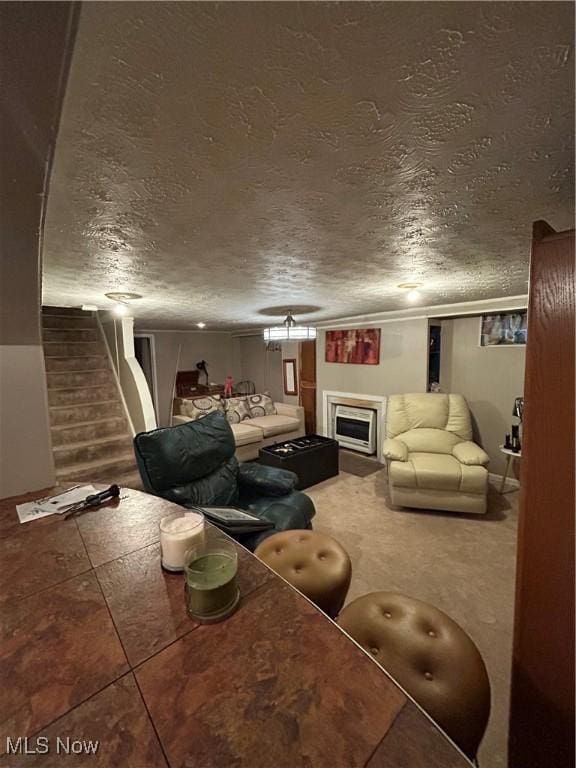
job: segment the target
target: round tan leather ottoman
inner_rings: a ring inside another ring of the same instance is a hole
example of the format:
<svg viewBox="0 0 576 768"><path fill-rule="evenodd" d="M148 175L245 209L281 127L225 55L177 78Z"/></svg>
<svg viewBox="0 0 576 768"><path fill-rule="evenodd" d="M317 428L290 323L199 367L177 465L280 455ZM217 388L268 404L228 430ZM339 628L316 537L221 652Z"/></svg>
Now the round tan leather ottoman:
<svg viewBox="0 0 576 768"><path fill-rule="evenodd" d="M490 685L486 669L480 653L471 639L450 617L431 605L401 594L386 592L376 592L361 597L346 606L338 618L338 624L364 648L373 655L375 659L431 716L469 757L474 757L485 730L490 712Z"/></svg>
<svg viewBox="0 0 576 768"><path fill-rule="evenodd" d="M335 617L341 609L349 588L351 577L351 564L349 556L339 543L330 536L309 530L291 530L277 533L264 540L254 552L259 558L317 605L322 610L330 616Z"/></svg>

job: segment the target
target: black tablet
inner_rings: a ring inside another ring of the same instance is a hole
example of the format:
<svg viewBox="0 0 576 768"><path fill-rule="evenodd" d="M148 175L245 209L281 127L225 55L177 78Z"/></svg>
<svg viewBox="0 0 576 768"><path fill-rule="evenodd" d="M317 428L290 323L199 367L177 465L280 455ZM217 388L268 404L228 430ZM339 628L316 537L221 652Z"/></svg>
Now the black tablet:
<svg viewBox="0 0 576 768"><path fill-rule="evenodd" d="M274 524L258 517L245 510L233 507L199 507L207 520L220 527L239 533L245 533L274 529Z"/></svg>

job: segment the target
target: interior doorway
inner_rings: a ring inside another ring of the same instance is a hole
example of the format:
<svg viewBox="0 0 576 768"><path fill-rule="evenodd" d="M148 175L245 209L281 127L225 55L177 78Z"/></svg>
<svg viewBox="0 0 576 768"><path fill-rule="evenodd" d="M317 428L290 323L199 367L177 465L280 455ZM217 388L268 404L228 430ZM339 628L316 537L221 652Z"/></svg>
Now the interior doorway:
<svg viewBox="0 0 576 768"><path fill-rule="evenodd" d="M438 391L440 383L441 338L441 325L438 323L429 323L428 369L427 392Z"/></svg>
<svg viewBox="0 0 576 768"><path fill-rule="evenodd" d="M304 408L305 416L305 426L306 434L315 434L316 430L316 340L300 342L300 374L299 403Z"/></svg>
<svg viewBox="0 0 576 768"><path fill-rule="evenodd" d="M154 406L157 421L158 419L157 383L156 372L156 362L154 336L150 334L134 334L134 342L135 356L143 372L146 379Z"/></svg>

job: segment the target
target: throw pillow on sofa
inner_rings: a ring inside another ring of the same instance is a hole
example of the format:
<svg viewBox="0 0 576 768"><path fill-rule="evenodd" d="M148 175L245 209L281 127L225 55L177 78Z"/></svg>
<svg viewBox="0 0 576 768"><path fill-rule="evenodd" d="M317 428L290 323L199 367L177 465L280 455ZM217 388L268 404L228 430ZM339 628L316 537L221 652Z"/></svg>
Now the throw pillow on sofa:
<svg viewBox="0 0 576 768"><path fill-rule="evenodd" d="M269 415L276 415L277 411L271 398L266 392L262 394L255 394L247 397L247 403L250 415L250 418L259 417Z"/></svg>
<svg viewBox="0 0 576 768"><path fill-rule="evenodd" d="M233 397L225 399L225 412L227 420L231 424L237 424L246 419L250 419L250 410L249 410L246 397Z"/></svg>
<svg viewBox="0 0 576 768"><path fill-rule="evenodd" d="M191 399L187 398L182 400L181 407L182 413L192 420L196 420L216 411L223 411L224 407L219 397L211 396L206 396Z"/></svg>

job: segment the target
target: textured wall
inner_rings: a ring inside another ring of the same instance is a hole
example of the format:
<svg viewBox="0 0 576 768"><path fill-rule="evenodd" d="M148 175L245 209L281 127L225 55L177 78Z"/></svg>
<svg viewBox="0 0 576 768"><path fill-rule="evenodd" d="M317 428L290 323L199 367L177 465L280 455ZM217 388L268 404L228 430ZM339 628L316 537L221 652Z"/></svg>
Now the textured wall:
<svg viewBox="0 0 576 768"><path fill-rule="evenodd" d="M268 392L274 401L283 402L282 355L281 351L268 351L261 335L240 337L241 373L241 379L255 382L256 392Z"/></svg>
<svg viewBox="0 0 576 768"><path fill-rule="evenodd" d="M317 342L317 424L321 431L323 425L322 392L328 390L361 394L384 396L412 392L425 392L427 387L428 320L424 318L373 325L381 328L380 365L365 365L330 363L325 362L325 330L319 332Z"/></svg>
<svg viewBox="0 0 576 768"><path fill-rule="evenodd" d="M0 229L0 343L14 345L40 344L40 257L45 197L64 93L65 77L73 43L73 22L75 18L72 5L61 3L11 2L0 4L0 29L2 33L2 55L0 59L0 80L2 84L2 115L0 121L0 144L2 148L2 167L0 175L0 205L2 225Z"/></svg>
<svg viewBox="0 0 576 768"><path fill-rule="evenodd" d="M440 383L443 392L453 392L461 394L466 398L472 413L477 438L490 457L489 471L498 474L503 474L506 461L498 448L504 441L505 434L511 432L511 423L518 423L512 416L514 398L523 395L524 387L525 347L492 348L479 346L479 334L480 316L442 320L441 367Z"/></svg>
<svg viewBox="0 0 576 768"><path fill-rule="evenodd" d="M432 304L525 293L531 221L543 217L558 229L571 226L573 211L572 185L574 86L572 38L574 9L572 3L419 3L84 3L49 198L45 248L45 300L50 303L102 302L104 291L130 289L144 294L136 315L163 327L182 327L199 320L231 328L264 321L258 310L277 304L317 304L317 320L393 308L405 302L396 284L412 279L424 282L425 301Z"/></svg>
<svg viewBox="0 0 576 768"><path fill-rule="evenodd" d="M72 4L56 3L0 3L0 29L2 33L2 55L0 59L0 80L2 84L2 115L0 121L2 160L0 185L0 498L40 489L52 485L55 479L51 445L45 370L40 331L40 255L43 224L42 217L49 170L59 120L68 62L74 35L74 8Z"/></svg>
<svg viewBox="0 0 576 768"><path fill-rule="evenodd" d="M0 499L49 487L55 483L55 476L50 437L50 426L43 349L38 345L10 345L0 346Z"/></svg>
<svg viewBox="0 0 576 768"><path fill-rule="evenodd" d="M196 363L202 359L206 360L210 381L223 384L227 374L232 375L235 381L240 380L240 357L239 342L228 333L210 333L192 332L188 333L164 331L154 332L141 330L142 332L153 333L155 344L157 381L158 387L158 426L170 426L170 420L172 396L179 346L181 346L180 355L179 370L194 370Z"/></svg>

